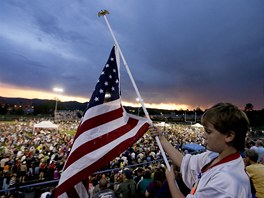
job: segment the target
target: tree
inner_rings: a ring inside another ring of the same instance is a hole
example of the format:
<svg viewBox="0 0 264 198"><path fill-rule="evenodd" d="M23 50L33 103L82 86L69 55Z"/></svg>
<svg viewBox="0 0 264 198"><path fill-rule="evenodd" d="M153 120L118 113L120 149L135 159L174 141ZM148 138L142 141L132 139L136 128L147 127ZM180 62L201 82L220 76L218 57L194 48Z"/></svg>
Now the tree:
<svg viewBox="0 0 264 198"><path fill-rule="evenodd" d="M248 102L245 106L245 111L253 111L254 108L253 104L249 103Z"/></svg>

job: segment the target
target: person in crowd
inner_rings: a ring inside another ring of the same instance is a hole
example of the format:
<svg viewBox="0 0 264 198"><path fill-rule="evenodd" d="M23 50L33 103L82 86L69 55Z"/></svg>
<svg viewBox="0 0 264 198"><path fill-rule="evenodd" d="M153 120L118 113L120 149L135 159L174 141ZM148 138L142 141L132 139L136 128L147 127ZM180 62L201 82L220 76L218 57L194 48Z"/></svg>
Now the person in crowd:
<svg viewBox="0 0 264 198"><path fill-rule="evenodd" d="M4 167L7 161L8 162L9 161L9 157L10 156L6 155L1 159L0 164L0 166L1 176L4 169Z"/></svg>
<svg viewBox="0 0 264 198"><path fill-rule="evenodd" d="M15 172L13 175L12 173L9 183L9 188L12 188L16 186L17 179L17 175Z"/></svg>
<svg viewBox="0 0 264 198"><path fill-rule="evenodd" d="M94 177L93 176L89 176L88 190L89 197L92 197L93 195L94 188L95 188L93 183Z"/></svg>
<svg viewBox="0 0 264 198"><path fill-rule="evenodd" d="M20 180L19 178L20 183L24 183L25 181L27 170L27 168L26 161L23 161L20 167Z"/></svg>
<svg viewBox="0 0 264 198"><path fill-rule="evenodd" d="M40 197L41 198L49 198L53 197L54 193L54 187L50 187L52 188L48 188L45 190L46 191L42 193Z"/></svg>
<svg viewBox="0 0 264 198"><path fill-rule="evenodd" d="M5 173L3 177L2 184L2 190L5 190L5 194L7 194L7 190L9 186L9 179L10 181L9 174L7 173Z"/></svg>
<svg viewBox="0 0 264 198"><path fill-rule="evenodd" d="M258 147L256 146L256 142L253 140L251 140L250 143L250 149L252 149L256 151L257 153L258 151Z"/></svg>
<svg viewBox="0 0 264 198"><path fill-rule="evenodd" d="M28 179L30 179L34 178L33 164L31 163L30 162L27 174L28 175Z"/></svg>
<svg viewBox="0 0 264 198"><path fill-rule="evenodd" d="M246 171L251 179L256 190L256 196L257 198L264 197L264 165L259 163L257 163L258 159L258 154L255 150L249 149L251 150L246 150L245 154L246 154L245 160L246 170Z"/></svg>
<svg viewBox="0 0 264 198"><path fill-rule="evenodd" d="M137 185L139 181L143 179L144 171L145 170L141 167L136 168L133 172L134 176L135 174L134 180L136 183Z"/></svg>
<svg viewBox="0 0 264 198"><path fill-rule="evenodd" d="M39 178L40 171L39 170L39 166L40 164L39 159L34 159L33 165L33 169L34 177L35 179Z"/></svg>
<svg viewBox="0 0 264 198"><path fill-rule="evenodd" d="M262 140L257 140L256 144L257 148L258 156L258 161L259 163L263 163L264 165L264 146L263 148L264 145Z"/></svg>
<svg viewBox="0 0 264 198"><path fill-rule="evenodd" d="M106 175L104 174L98 174L94 177L93 182L94 187L93 190L93 194L95 194L100 191L99 182L101 179L106 179Z"/></svg>
<svg viewBox="0 0 264 198"><path fill-rule="evenodd" d="M249 121L245 113L232 104L228 103L219 103L204 112L201 122L205 129L204 138L208 151L196 155L186 154L185 156L169 143L158 128L151 126L150 129L152 137L159 136L160 142L174 164L181 168L183 180L187 187L191 189L191 192L186 196L191 198L198 197L215 197L220 198L224 197L241 198L247 198L252 197L249 178L244 169L244 162L239 152L245 148L245 141L246 135L249 129ZM178 198L185 197L181 192L175 182L175 175L172 166L169 171L167 170L166 175L172 197L177 197Z"/></svg>
<svg viewBox="0 0 264 198"><path fill-rule="evenodd" d="M58 168L55 168L53 176L53 179L56 180L60 178L60 174Z"/></svg>
<svg viewBox="0 0 264 198"><path fill-rule="evenodd" d="M128 169L124 169L122 173L122 182L117 186L116 180L115 182L115 186L114 186L116 194L120 197L125 198L137 198L137 194L136 185L135 181L133 179L133 175L132 171Z"/></svg>
<svg viewBox="0 0 264 198"><path fill-rule="evenodd" d="M48 178L50 179L54 179L54 174L56 166L55 162L53 161L51 161L48 166L47 169L48 167L47 174Z"/></svg>
<svg viewBox="0 0 264 198"><path fill-rule="evenodd" d="M145 197L149 198L153 198L157 197L157 195L161 189L164 183L166 178L165 174L165 170L162 168L156 168L155 172L154 173L154 177L152 182L150 182L146 189L145 193Z"/></svg>
<svg viewBox="0 0 264 198"><path fill-rule="evenodd" d="M4 174L9 173L10 170L10 166L8 161L7 161L4 166L3 173Z"/></svg>
<svg viewBox="0 0 264 198"><path fill-rule="evenodd" d="M103 178L99 180L99 191L91 197L94 198L115 198L115 192L111 189L107 188L110 186L108 186L109 184L108 180L105 178Z"/></svg>
<svg viewBox="0 0 264 198"><path fill-rule="evenodd" d="M137 189L139 196L139 198L145 198L145 193L147 188L149 184L153 181L151 177L151 171L148 169L147 168L144 172L143 179L139 181L137 185Z"/></svg>
<svg viewBox="0 0 264 198"><path fill-rule="evenodd" d="M46 164L45 160L42 159L41 163L40 161L39 170L39 180L44 180L45 179L44 176L45 178L45 173L47 168L47 164Z"/></svg>

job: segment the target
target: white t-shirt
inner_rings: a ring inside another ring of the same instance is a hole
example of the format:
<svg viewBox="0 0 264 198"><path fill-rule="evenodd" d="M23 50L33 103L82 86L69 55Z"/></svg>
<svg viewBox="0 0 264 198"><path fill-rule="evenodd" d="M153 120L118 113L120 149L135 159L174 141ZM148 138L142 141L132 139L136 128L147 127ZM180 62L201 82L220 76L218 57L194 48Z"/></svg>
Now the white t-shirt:
<svg viewBox="0 0 264 198"><path fill-rule="evenodd" d="M198 181L198 175L201 174L201 177L194 195L189 194L186 198L204 198L208 197L212 198L250 198L253 196L251 194L250 181L244 169L244 163L241 157L218 165L210 169L203 173L201 173L201 169L207 164L213 160L219 154L209 151L196 155L192 155L188 154L184 156L181 166L181 171L183 179L187 187L192 188L194 183Z"/></svg>

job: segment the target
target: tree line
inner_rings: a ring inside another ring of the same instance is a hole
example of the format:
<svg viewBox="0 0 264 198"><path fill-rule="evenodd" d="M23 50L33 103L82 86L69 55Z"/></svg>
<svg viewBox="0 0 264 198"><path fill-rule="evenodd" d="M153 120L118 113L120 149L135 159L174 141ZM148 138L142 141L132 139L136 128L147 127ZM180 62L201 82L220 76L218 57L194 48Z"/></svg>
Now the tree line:
<svg viewBox="0 0 264 198"><path fill-rule="evenodd" d="M4 116L13 115L27 116L28 115L35 116L40 115L47 116L54 116L55 100L38 100L38 102L33 103L25 105L17 100L15 105L14 102L10 103L2 103L0 109L0 115ZM154 121L163 121L168 122L179 121L183 122L186 121L186 117L193 120L195 115L196 120L194 121L199 122L202 115L204 111L198 107L198 108L191 110L182 110L184 109L176 110L168 110L162 109L146 108L149 114ZM249 119L251 127L259 128L264 130L264 109L260 110L254 110L253 104L247 103L243 110L247 115ZM58 111L63 110L76 110L85 111L88 103L80 103L75 101L73 102L58 102L57 109ZM142 108L134 107L125 107L126 111L130 113L139 115L144 117L144 112Z"/></svg>

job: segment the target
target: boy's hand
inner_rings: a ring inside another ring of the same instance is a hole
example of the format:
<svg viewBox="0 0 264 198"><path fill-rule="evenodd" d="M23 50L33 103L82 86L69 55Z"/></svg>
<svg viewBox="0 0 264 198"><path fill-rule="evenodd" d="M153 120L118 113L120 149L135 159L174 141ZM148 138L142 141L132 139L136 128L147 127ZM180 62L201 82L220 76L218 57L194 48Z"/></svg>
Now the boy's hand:
<svg viewBox="0 0 264 198"><path fill-rule="evenodd" d="M153 138L155 138L157 136L162 136L162 133L158 128L154 126L150 126L149 128L150 134L152 137Z"/></svg>

